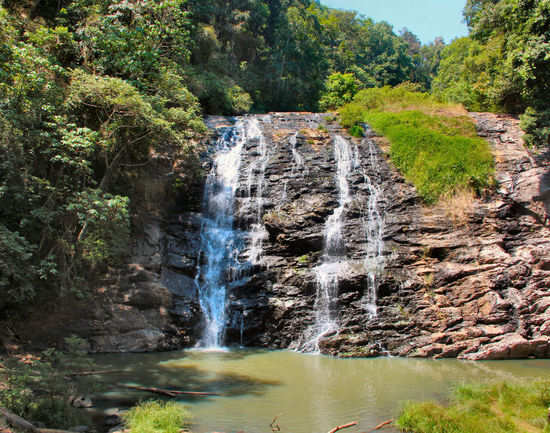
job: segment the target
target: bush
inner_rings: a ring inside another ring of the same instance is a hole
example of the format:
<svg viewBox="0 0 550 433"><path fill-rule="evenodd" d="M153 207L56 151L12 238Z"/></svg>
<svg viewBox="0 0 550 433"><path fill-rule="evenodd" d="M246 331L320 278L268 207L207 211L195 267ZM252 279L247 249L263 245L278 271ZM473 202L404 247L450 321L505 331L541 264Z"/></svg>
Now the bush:
<svg viewBox="0 0 550 433"><path fill-rule="evenodd" d="M529 106L521 117L521 127L525 132L524 139L526 144L530 147L536 148L537 147L546 147L550 146L550 110L537 110Z"/></svg>
<svg viewBox="0 0 550 433"><path fill-rule="evenodd" d="M189 421L190 417L189 413L185 410L181 404L173 402L150 401L141 403L124 414L124 419L131 433L179 433L184 425Z"/></svg>
<svg viewBox="0 0 550 433"><path fill-rule="evenodd" d="M387 137L391 143L390 155L393 162L402 172L406 178L414 183L420 195L429 203L435 202L443 195L459 188L470 187L478 193L490 185L493 171L493 159L487 142L481 138L471 136L469 121L462 119L465 124L461 123L460 119L450 119L437 116L428 116L419 112L384 113L380 112L369 112L364 119L377 131Z"/></svg>
<svg viewBox="0 0 550 433"><path fill-rule="evenodd" d="M354 74L350 73L343 74L341 73L334 73L329 76L325 82L325 88L319 103L322 111L333 110L347 103L351 102L353 98L358 91L361 84Z"/></svg>
<svg viewBox="0 0 550 433"><path fill-rule="evenodd" d="M351 136L359 138L364 137L364 132L362 127L358 125L355 125L350 128L350 134Z"/></svg>
<svg viewBox="0 0 550 433"><path fill-rule="evenodd" d="M70 337L65 340L67 352L63 352L52 349L45 350L37 356L33 355L21 355L9 359L4 363L6 375L5 381L0 388L0 405L20 416L30 421L43 423L50 427L61 428L66 428L86 422L85 415L80 409L73 408L69 403L70 397L77 394L77 386L71 381L67 380L66 373L81 370L88 370L94 366L82 349L83 341L77 337Z"/></svg>

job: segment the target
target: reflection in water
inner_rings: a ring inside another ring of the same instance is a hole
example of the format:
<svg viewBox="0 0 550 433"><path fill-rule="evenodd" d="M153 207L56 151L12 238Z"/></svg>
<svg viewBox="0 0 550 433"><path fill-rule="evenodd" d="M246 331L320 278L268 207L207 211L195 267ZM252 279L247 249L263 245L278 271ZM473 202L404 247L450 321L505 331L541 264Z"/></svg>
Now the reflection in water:
<svg viewBox="0 0 550 433"><path fill-rule="evenodd" d="M445 399L451 386L461 383L508 380L549 375L550 360L497 361L476 363L453 360L429 360L388 358L344 360L284 351L275 352L240 350L227 352L202 352L196 351L173 353L106 355L97 356L96 361L102 368L125 369L124 373L117 376L110 374L100 379L106 384L122 383L190 391L216 392L222 395L207 397L187 397L181 401L190 407L195 423L191 431L198 433L217 431L232 432L263 433L269 431L269 424L276 415L283 432L304 433L328 431L335 426L352 421L359 421L359 426L350 432L368 431L379 423L395 416L404 402L413 399ZM159 397L114 386L111 391L96 397L95 401L103 407L123 407L145 398Z"/></svg>

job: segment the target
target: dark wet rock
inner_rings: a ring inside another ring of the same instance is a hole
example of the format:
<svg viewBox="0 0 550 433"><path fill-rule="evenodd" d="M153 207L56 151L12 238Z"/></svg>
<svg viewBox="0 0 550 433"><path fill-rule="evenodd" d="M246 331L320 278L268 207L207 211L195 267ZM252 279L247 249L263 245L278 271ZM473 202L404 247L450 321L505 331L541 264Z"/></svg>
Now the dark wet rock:
<svg viewBox="0 0 550 433"><path fill-rule="evenodd" d="M541 223L544 217L542 206L533 200L544 168L523 148L516 120L509 117L473 113L481 135L490 141L496 157L498 189L483 199L465 204L459 219L453 204L425 208L413 190L384 159L384 153L378 148L379 163L375 168L365 164L364 169L382 190L381 206L385 208L385 272L378 283L378 315L373 319L361 304L367 282L367 272L358 265L357 271L340 282L336 303L339 313L340 333L321 338L319 346L323 352L341 356L377 356L389 353L393 355L443 358L496 359L515 357L546 356L550 311L549 232ZM315 267L321 261L324 223L337 205L331 139L310 128L303 115L275 113L263 126L265 135L272 145L264 196L274 207L264 211L262 219L269 236L264 243L264 268L256 269L253 284L237 288L229 306L228 341L273 347L293 347L306 328L313 323L316 286ZM367 245L360 219L362 206L369 198L362 177L349 176L354 199L346 213L345 232L348 259L360 263ZM303 156L304 166L296 171L288 138L297 131L297 150ZM243 188L240 195L240 219L245 222L253 220L246 205L248 194ZM352 140L363 162L369 160L366 144L375 136L365 141ZM243 159L243 175L257 156L249 153ZM331 133L346 133L332 127ZM255 287L247 293L245 287Z"/></svg>

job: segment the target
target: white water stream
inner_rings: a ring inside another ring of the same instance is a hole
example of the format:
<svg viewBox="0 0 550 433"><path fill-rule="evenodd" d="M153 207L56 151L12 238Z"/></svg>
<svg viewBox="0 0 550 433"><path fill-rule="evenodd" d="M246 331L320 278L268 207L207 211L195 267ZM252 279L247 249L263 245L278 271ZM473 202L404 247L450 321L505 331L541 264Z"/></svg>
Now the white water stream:
<svg viewBox="0 0 550 433"><path fill-rule="evenodd" d="M253 118L248 121L247 134L247 139L251 141L258 141L257 149L258 157L250 164L247 175L247 179L248 195L250 199L250 206L254 209L255 221L250 228L249 235L250 245L247 254L248 260L254 265L262 265L263 242L267 239L268 234L262 221L262 214L264 203L265 174L270 158L270 150L266 139L262 131L258 118ZM270 117L266 116L263 120L268 121ZM255 193L251 193L255 185Z"/></svg>
<svg viewBox="0 0 550 433"><path fill-rule="evenodd" d="M201 241L196 281L204 320L204 331L198 346L205 348L219 348L223 346L226 311L227 288L229 284L240 279L246 266L262 264L263 243L268 235L262 220L264 202L266 170L271 156L271 152L257 116L237 121L235 126L226 128L216 144L216 150L211 171L207 179L203 202ZM314 309L314 321L306 330L297 345L302 352L318 352L321 338L338 332L338 291L340 282L356 264L347 255L347 247L343 231L347 211L353 204L350 182L350 177L355 173L362 173L369 199L361 205L362 224L367 243L363 264L369 277L362 304L371 318L376 316L376 294L378 287L378 280L384 266L382 255L384 223L383 214L380 208L381 190L371 179L362 165L358 146L352 147L351 143L338 134L333 139L336 168L335 178L338 194L338 205L327 219L324 229L324 247L320 264L312 269L315 275L317 288ZM248 210L254 217L248 233L234 228L235 195L238 188L243 149L246 145L255 154L246 170L246 177L243 181L248 189ZM303 157L296 148L296 133L288 138L292 155L291 175L303 174L306 169ZM364 141L361 146L369 145L369 162L372 172L378 163L372 142ZM238 259L246 244L249 248L246 252L247 263L241 263ZM241 341L244 325L244 315L240 319Z"/></svg>
<svg viewBox="0 0 550 433"><path fill-rule="evenodd" d="M364 266L368 273L368 286L364 296L363 302L364 308L368 311L371 318L377 317L377 307L376 305L379 282L379 278L384 270L385 262L383 254L384 244L383 237L385 225L384 216L381 206L382 192L379 186L372 181L365 170L363 170L363 177L369 193L369 197L362 214L363 225L367 241L367 247L364 262ZM378 166L379 162L376 155L373 142L369 140L364 140L363 143L369 145L369 161L372 171Z"/></svg>
<svg viewBox="0 0 550 433"><path fill-rule="evenodd" d="M205 348L220 348L223 344L223 332L226 320L226 289L229 282L239 278L241 265L237 259L243 246L242 233L233 228L235 195L238 185L242 148L246 140L247 124L240 121L233 127L227 128L217 141L213 166L207 179L203 202L203 213L201 233L201 241L198 270L195 282L198 288L200 304L204 317L204 331L198 346Z"/></svg>
<svg viewBox="0 0 550 433"><path fill-rule="evenodd" d="M299 345L300 350L306 352L319 352L319 342L321 338L332 333L338 332L339 327L337 317L338 312L336 307L339 281L348 268L346 260L346 248L342 230L344 222L346 208L351 202L350 187L348 178L352 171L354 158L350 143L338 134L334 139L334 153L337 166L336 175L336 180L339 198L337 207L327 220L324 232L324 246L322 263L314 269L317 285L316 299L314 306L315 317L314 322L305 332Z"/></svg>

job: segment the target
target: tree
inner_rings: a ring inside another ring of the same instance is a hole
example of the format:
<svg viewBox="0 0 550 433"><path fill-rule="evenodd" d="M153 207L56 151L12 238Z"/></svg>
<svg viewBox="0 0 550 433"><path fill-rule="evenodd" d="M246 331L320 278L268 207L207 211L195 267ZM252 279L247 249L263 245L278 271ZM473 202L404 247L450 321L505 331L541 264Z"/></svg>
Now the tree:
<svg viewBox="0 0 550 433"><path fill-rule="evenodd" d="M327 79L325 83L325 89L320 100L320 108L323 110L333 110L346 104L352 101L354 96L360 89L360 83L357 79L354 74L350 73L345 74L337 73L332 73Z"/></svg>

